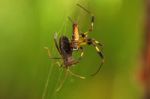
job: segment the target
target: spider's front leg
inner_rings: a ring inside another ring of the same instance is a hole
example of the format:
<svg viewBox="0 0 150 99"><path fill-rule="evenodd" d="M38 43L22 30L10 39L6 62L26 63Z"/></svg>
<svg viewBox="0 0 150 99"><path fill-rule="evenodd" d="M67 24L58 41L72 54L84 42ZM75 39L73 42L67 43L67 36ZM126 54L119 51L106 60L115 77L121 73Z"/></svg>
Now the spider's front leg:
<svg viewBox="0 0 150 99"><path fill-rule="evenodd" d="M91 17L90 25L87 32L83 33L86 37L88 34L88 33L93 31L95 18L93 14Z"/></svg>
<svg viewBox="0 0 150 99"><path fill-rule="evenodd" d="M95 18L93 14L88 10L79 4L76 5L85 11L89 14L90 14L91 18L91 21L90 26L88 32L89 32L93 31L93 27Z"/></svg>
<svg viewBox="0 0 150 99"><path fill-rule="evenodd" d="M95 18L94 15L92 15L91 20L90 27L89 28L89 32L92 32L93 31L94 23Z"/></svg>

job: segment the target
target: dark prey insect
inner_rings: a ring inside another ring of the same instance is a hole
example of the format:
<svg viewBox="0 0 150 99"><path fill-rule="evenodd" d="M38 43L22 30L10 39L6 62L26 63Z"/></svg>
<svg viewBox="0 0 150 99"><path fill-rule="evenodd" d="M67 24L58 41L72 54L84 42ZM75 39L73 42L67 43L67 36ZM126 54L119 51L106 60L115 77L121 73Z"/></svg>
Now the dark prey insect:
<svg viewBox="0 0 150 99"><path fill-rule="evenodd" d="M60 67L64 67L68 71L74 76L78 77L82 79L86 78L85 77L72 73L69 68L73 65L79 63L79 59L75 60L72 55L73 51L71 47L70 48L70 43L68 38L65 36L61 36L59 39L59 43L58 45L57 38L57 33L55 33L54 38L55 45L58 51L61 56L62 57L57 58L59 57L51 57L49 49L46 47L46 48L48 51L48 55L50 59L62 59L63 61L63 62L60 66Z"/></svg>
<svg viewBox="0 0 150 99"><path fill-rule="evenodd" d="M79 59L77 60L75 60L72 56L73 50L71 49L69 39L65 36L61 36L59 39L59 44L57 41L57 33L55 33L54 38L55 45L58 51L61 56L62 57L51 57L49 49L46 47L45 48L47 49L49 58L52 59L62 59L63 63L58 65L60 65L60 67L64 67L66 70L65 78L60 84L60 85L57 90L58 91L60 90L68 74L69 73L74 76L77 77L82 78L80 79L85 79L85 77L79 75L72 72L70 69L71 66L76 64L79 63Z"/></svg>
<svg viewBox="0 0 150 99"><path fill-rule="evenodd" d="M80 34L77 22L73 22L73 21L69 16L69 18L73 24L73 33L71 43L71 47L74 51L77 50L81 50L81 54L80 57L81 59L84 53L83 50L83 46L87 45L91 45L94 46L98 54L101 58L102 59L101 62L100 66L96 72L91 75L93 75L97 74L100 70L102 65L103 65L104 61L104 57L102 52L100 48L102 48L102 44L98 41L92 38L88 37L88 33L93 31L94 19L95 21L94 15L89 11L79 4L76 5L78 6L88 13L89 14L91 15L91 21L90 26L87 32L81 33Z"/></svg>
<svg viewBox="0 0 150 99"><path fill-rule="evenodd" d="M63 80L60 84L60 85L57 89L56 91L59 91L61 88L64 82L67 77L68 73L69 73L74 76L82 79L85 79L85 77L79 75L72 72L70 69L71 66L76 64L79 63L79 59L77 60L75 60L72 56L73 50L71 49L69 39L65 36L61 36L59 39L59 44L57 41L57 33L55 33L54 38L55 45L58 51L61 56L62 57L51 57L49 49L46 47L44 48L47 49L49 58L52 59L59 59L63 60L63 63L58 65L60 65L60 67L64 67L66 70L65 78Z"/></svg>

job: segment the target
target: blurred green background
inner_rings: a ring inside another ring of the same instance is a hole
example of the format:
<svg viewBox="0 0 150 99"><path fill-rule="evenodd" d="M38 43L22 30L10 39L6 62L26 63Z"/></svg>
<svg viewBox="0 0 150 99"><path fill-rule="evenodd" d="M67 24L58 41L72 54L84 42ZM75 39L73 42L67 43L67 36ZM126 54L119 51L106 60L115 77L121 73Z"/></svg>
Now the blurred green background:
<svg viewBox="0 0 150 99"><path fill-rule="evenodd" d="M45 99L139 99L142 97L142 93L140 85L137 79L138 60L139 60L143 36L142 30L143 26L144 7L142 0L54 0L0 0L0 99L42 99L42 95ZM58 32L59 36L64 34L71 38L72 28L72 23L66 18L69 16L78 21L80 30L85 32L88 28L90 16L85 12L76 6L77 3L81 4L92 12L96 16L94 27L94 31L88 35L94 38L104 44L103 50L105 57L105 63L99 73L95 77L88 76L98 68L100 59L93 47L89 46L85 47L85 56L79 64L72 68L75 73L87 76L87 79L83 80L70 76L68 77L60 91L56 93L56 90L64 74L60 68L54 63L57 62L48 59L47 53L44 49L45 46L49 47L53 56L58 56L59 54L54 46L53 37L54 32ZM44 89L46 85L46 81L48 85L44 95L43 95ZM47 77L49 81L47 81Z"/></svg>

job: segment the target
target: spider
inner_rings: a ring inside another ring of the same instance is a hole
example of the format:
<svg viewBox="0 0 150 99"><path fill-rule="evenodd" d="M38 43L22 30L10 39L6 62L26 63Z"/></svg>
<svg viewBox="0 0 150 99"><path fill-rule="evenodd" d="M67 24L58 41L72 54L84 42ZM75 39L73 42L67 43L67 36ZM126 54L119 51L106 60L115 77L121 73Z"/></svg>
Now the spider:
<svg viewBox="0 0 150 99"><path fill-rule="evenodd" d="M70 69L71 66L76 64L79 63L79 62L83 56L84 52L83 51L83 46L88 45L93 45L95 48L97 52L102 59L102 61L97 71L91 75L95 75L100 71L102 64L103 66L104 61L104 57L101 50L98 48L103 46L102 45L99 41L98 41L92 38L90 38L88 37L88 33L93 31L94 19L95 19L93 15L91 13L91 12L86 9L79 4L76 5L78 6L84 10L92 16L91 21L90 26L88 31L84 33L79 33L78 26L78 25L75 21L74 23L70 17L69 18L73 24L73 32L71 40L69 40L69 38L65 36L61 36L59 39L59 43L58 44L57 37L57 33L55 33L54 38L55 45L58 51L61 56L62 57L51 57L49 49L46 46L45 48L47 49L49 58L52 59L59 59L63 60L63 63L61 64L57 64L61 67L64 67L66 69L66 73L65 78L61 83L58 89L56 90L58 91L60 90L68 74L69 73L74 76L78 77L82 79L85 79L85 77L79 75L72 72ZM73 54L74 51L79 51L77 50L81 50L81 52L80 57L76 60L74 59L72 54Z"/></svg>
<svg viewBox="0 0 150 99"><path fill-rule="evenodd" d="M83 46L90 45L94 46L98 54L101 58L102 60L100 65L97 71L91 75L95 75L100 71L102 64L103 66L104 61L104 57L102 52L100 48L99 47L103 48L102 47L102 44L98 41L92 38L90 38L88 37L88 33L93 31L93 27L95 18L93 14L85 8L79 4L76 5L91 15L91 21L90 26L87 32L81 33L79 31L77 22L73 22L71 18L69 16L69 20L73 23L73 32L71 41L70 46L74 52L75 51L81 50L80 59L82 58L84 53L83 50Z"/></svg>

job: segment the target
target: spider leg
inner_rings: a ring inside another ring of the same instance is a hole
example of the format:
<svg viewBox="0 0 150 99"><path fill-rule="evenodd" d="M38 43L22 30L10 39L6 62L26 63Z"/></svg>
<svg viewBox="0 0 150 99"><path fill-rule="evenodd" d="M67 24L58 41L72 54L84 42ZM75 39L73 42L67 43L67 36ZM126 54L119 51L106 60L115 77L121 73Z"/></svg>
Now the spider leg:
<svg viewBox="0 0 150 99"><path fill-rule="evenodd" d="M79 56L78 60L81 60L84 54L83 49L83 47L80 47L79 50L81 51L80 58Z"/></svg>
<svg viewBox="0 0 150 99"><path fill-rule="evenodd" d="M92 32L93 30L95 17L92 15L91 17L91 21L89 29L89 32Z"/></svg>
<svg viewBox="0 0 150 99"><path fill-rule="evenodd" d="M71 71L70 70L68 67L67 71L73 76L77 77L81 79L85 79L86 78L82 76L74 73Z"/></svg>
<svg viewBox="0 0 150 99"><path fill-rule="evenodd" d="M95 17L92 15L90 25L88 31L84 33L81 33L80 32L81 38L85 39L83 38L87 38L89 32L92 32L93 30ZM96 40L96 42L97 42L97 41Z"/></svg>
<svg viewBox="0 0 150 99"><path fill-rule="evenodd" d="M94 39L92 41L96 44L100 45L98 46L103 46L103 44L102 44L98 41Z"/></svg>
<svg viewBox="0 0 150 99"><path fill-rule="evenodd" d="M100 70L102 66L104 63L104 56L102 52L98 47L96 44L97 43L91 40L89 43L91 43L95 48L98 54L101 58L102 60L100 65L96 72L92 74L92 76L96 75Z"/></svg>
<svg viewBox="0 0 150 99"><path fill-rule="evenodd" d="M90 32L93 31L93 27L95 18L93 14L88 10L81 5L79 4L76 5L85 11L89 14L91 15L91 21L90 26L88 31Z"/></svg>

